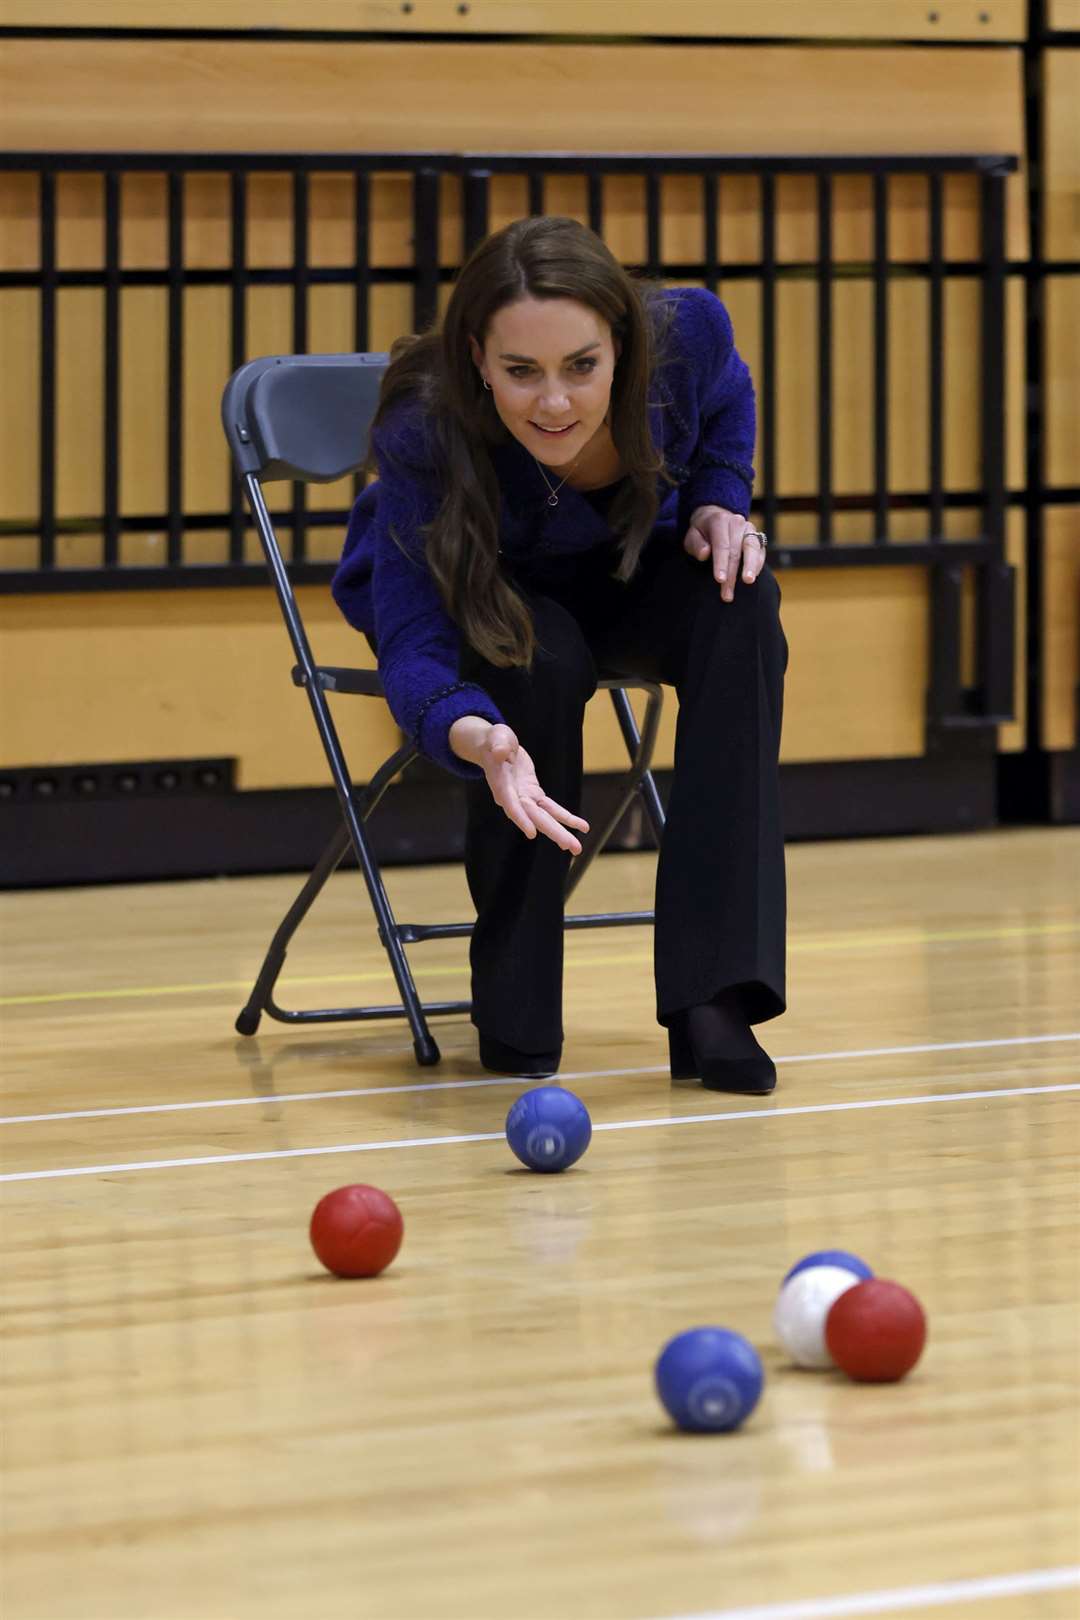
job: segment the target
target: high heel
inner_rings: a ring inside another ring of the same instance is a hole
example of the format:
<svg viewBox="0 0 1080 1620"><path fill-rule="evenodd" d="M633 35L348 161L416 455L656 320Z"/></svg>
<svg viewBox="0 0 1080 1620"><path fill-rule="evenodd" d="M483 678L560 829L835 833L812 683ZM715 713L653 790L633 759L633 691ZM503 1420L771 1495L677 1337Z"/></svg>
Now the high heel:
<svg viewBox="0 0 1080 1620"><path fill-rule="evenodd" d="M668 1027L669 1059L672 1080L683 1080L700 1078L700 1068L690 1043L684 1014L675 1014Z"/></svg>
<svg viewBox="0 0 1080 1620"><path fill-rule="evenodd" d="M540 1053L524 1053L479 1031L479 1056L482 1066L490 1072L528 1078L541 1078L557 1074L561 1061L561 1047L552 1052Z"/></svg>
<svg viewBox="0 0 1080 1620"><path fill-rule="evenodd" d="M776 1088L776 1070L772 1060L760 1047L747 1027L747 1035L756 1051L733 1055L710 1037L709 1018L712 1008L707 1004L673 1014L668 1028L671 1075L673 1080L700 1078L705 1089L748 1095L767 1095Z"/></svg>

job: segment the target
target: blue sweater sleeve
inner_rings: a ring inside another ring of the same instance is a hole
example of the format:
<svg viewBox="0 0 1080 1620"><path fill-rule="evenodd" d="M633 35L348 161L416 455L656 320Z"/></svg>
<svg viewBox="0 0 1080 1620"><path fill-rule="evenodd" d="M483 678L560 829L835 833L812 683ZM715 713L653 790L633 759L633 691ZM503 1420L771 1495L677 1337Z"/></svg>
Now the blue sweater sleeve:
<svg viewBox="0 0 1080 1620"><path fill-rule="evenodd" d="M680 520L685 530L694 509L709 503L748 516L754 483L753 457L756 427L755 396L749 369L736 350L730 315L721 301L704 289L680 289L678 296L685 315L676 325L685 342L693 344L693 368L696 374L699 417L699 440L690 475L680 491Z"/></svg>
<svg viewBox="0 0 1080 1620"><path fill-rule="evenodd" d="M401 730L414 739L423 754L461 777L480 778L481 770L459 758L450 748L449 731L455 720L472 713L499 724L503 717L482 687L458 679L460 634L447 612L425 560L422 528L433 520L441 500L419 422L377 435L374 444L379 476L370 544L372 549L371 604L379 670L390 708Z"/></svg>

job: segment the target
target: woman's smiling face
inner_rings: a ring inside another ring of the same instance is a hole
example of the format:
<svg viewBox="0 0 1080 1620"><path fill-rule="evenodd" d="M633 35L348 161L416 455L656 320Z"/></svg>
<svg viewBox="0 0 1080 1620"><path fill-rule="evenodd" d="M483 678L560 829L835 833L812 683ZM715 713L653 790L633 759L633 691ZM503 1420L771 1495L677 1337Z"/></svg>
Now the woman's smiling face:
<svg viewBox="0 0 1080 1620"><path fill-rule="evenodd" d="M573 299L537 299L526 297L502 307L491 320L483 348L472 338L472 356L490 388L497 413L509 432L539 461L557 470L574 463L604 423L608 411L617 352L610 325L595 310Z"/></svg>

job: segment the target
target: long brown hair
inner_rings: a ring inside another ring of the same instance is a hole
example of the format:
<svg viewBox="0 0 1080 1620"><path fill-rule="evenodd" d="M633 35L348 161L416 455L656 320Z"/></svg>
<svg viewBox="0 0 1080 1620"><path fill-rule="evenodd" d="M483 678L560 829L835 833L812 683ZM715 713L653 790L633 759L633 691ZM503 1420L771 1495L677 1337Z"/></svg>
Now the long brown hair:
<svg viewBox="0 0 1080 1620"><path fill-rule="evenodd" d="M657 477L664 474L663 457L652 440L648 419L649 387L657 363L664 311L658 288L634 281L596 234L570 217L544 216L520 220L490 235L474 250L457 277L440 329L396 343L384 378L374 432L394 405L406 398L419 401L433 422L444 499L425 535L426 557L449 614L472 646L486 661L501 667L530 665L536 645L529 607L501 571L498 561L500 492L489 449L509 438L469 353L471 336L483 347L491 320L502 307L523 298L577 300L598 313L611 328L617 352L607 424L627 477L608 518L620 541L616 578L631 577L658 510Z"/></svg>

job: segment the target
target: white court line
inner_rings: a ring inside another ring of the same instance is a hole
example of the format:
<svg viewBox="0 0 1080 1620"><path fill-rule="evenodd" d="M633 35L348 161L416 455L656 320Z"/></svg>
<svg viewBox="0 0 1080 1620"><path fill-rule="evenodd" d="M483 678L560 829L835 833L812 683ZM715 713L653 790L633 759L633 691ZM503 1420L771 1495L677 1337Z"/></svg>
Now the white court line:
<svg viewBox="0 0 1080 1620"><path fill-rule="evenodd" d="M890 1613L953 1604L1068 1589L1080 1586L1080 1565L1019 1572L1012 1574L872 1591L848 1596L790 1601L668 1617L664 1620L843 1620L848 1617Z"/></svg>
<svg viewBox="0 0 1080 1620"><path fill-rule="evenodd" d="M102 1164L0 1174L0 1183L21 1182L186 1167L196 1167L450 1145L506 1140L504 1131L461 1134L434 1137L395 1139L310 1147ZM1058 1084L785 1107L601 1123L593 1127L594 1133L733 1121L758 1120L816 1114L855 1111L1057 1093L1080 1092L1080 1082Z"/></svg>
<svg viewBox="0 0 1080 1620"><path fill-rule="evenodd" d="M102 1118L309 1101L396 1095L404 1093L499 1087L521 1084L523 1077L467 1078L433 1082L416 1082L394 1086L369 1087L275 1094L269 1093L232 1098L95 1108L0 1117L0 1126L90 1118ZM1055 1034L790 1055L774 1057L777 1065L887 1056L911 1055L960 1050L969 1050L1080 1041L1080 1032ZM641 1076L667 1072L667 1064L563 1073L558 1082Z"/></svg>

